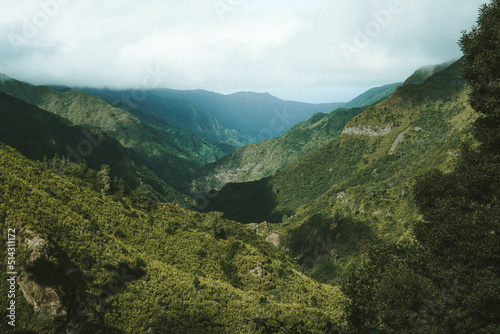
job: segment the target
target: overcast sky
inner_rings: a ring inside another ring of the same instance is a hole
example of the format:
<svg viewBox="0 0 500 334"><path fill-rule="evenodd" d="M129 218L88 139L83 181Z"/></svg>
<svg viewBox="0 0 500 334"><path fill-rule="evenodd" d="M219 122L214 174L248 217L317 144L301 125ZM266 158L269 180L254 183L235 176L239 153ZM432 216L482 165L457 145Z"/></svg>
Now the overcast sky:
<svg viewBox="0 0 500 334"><path fill-rule="evenodd" d="M3 0L0 18L0 71L15 78L37 84L58 84L75 86L195 89L199 88L226 93L241 91L269 92L281 98L311 102L328 102L347 101L371 87L402 81L419 67L458 58L461 54L457 42L463 29L468 30L475 24L479 7L485 0L219 0Z"/></svg>

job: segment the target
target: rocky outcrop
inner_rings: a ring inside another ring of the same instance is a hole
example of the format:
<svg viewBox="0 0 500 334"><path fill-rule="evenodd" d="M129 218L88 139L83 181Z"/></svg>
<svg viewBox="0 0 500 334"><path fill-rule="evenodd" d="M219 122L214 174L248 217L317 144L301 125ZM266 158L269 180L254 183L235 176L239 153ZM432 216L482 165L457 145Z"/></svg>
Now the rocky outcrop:
<svg viewBox="0 0 500 334"><path fill-rule="evenodd" d="M393 154L397 147L399 143L403 140L404 136L408 130L410 128L408 128L401 133L400 133L393 143L388 153L389 154Z"/></svg>
<svg viewBox="0 0 500 334"><path fill-rule="evenodd" d="M276 233L272 233L272 234L268 236L265 240L268 242L272 243L274 246L278 247L280 244L280 238L278 234Z"/></svg>
<svg viewBox="0 0 500 334"><path fill-rule="evenodd" d="M353 135L366 135L371 137L387 135L391 132L391 125L387 125L384 127L379 126L361 125L362 124L351 127L347 127L343 130L342 134Z"/></svg>
<svg viewBox="0 0 500 334"><path fill-rule="evenodd" d="M265 221L259 224L255 223L253 223L249 224L249 227L257 234L263 237L267 237L270 233L268 222Z"/></svg>
<svg viewBox="0 0 500 334"><path fill-rule="evenodd" d="M280 238L279 234L275 233L271 233L268 222L265 221L259 224L255 223L253 223L249 224L249 227L258 235L262 236L267 242L271 243L275 246L278 247L280 244Z"/></svg>
<svg viewBox="0 0 500 334"><path fill-rule="evenodd" d="M18 280L19 286L24 296L28 302L33 308L35 312L46 318L53 318L65 314L65 312L62 307L62 301L57 291L50 287L44 287L34 282L24 270L22 270ZM47 259L49 255L49 246L47 242L37 234L31 231L26 230L28 237L23 240L22 244L30 250L31 252L28 265L41 258Z"/></svg>

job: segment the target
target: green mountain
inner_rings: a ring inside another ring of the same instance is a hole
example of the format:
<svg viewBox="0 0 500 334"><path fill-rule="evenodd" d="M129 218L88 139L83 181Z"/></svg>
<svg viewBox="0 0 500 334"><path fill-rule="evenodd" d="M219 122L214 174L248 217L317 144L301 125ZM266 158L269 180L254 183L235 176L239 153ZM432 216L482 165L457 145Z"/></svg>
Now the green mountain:
<svg viewBox="0 0 500 334"><path fill-rule="evenodd" d="M139 110L180 128L185 129L198 136L209 140L215 143L222 143L237 147L243 145L250 140L238 132L222 126L215 116L207 112L199 106L192 102L174 94L166 94L161 90L120 90L81 88L81 90L99 97L114 106L119 106L123 109L128 110Z"/></svg>
<svg viewBox="0 0 500 334"><path fill-rule="evenodd" d="M317 112L327 112L342 106L344 103L313 104L290 101L284 101L266 93L241 92L227 95L201 90L177 90L169 89L137 90L125 90L119 91L84 88L84 90L101 98L111 104L121 103L163 119L172 124L186 129L202 137L217 142L240 146L280 136L296 124L309 118Z"/></svg>
<svg viewBox="0 0 500 334"><path fill-rule="evenodd" d="M177 190L186 193L188 188L187 180L191 180L199 167L225 155L224 151L207 140L195 139L193 134L181 129L162 122L155 122L150 117L144 123L145 117L140 118L120 108L114 107L90 94L75 90L59 91L46 86L34 86L14 80L4 76L1 81L0 90L45 110L47 110L68 120L75 125L87 126L100 129L109 136L119 141L121 145L137 154L144 161L145 165L162 179ZM188 142L186 146L178 141L182 138L187 138ZM192 149L187 148L190 144Z"/></svg>
<svg viewBox="0 0 500 334"><path fill-rule="evenodd" d="M340 272L347 272L360 263L360 257L372 245L406 237L408 222L418 217L410 189L415 176L431 168L449 169L455 159L461 141L467 139L474 114L468 103L466 83L459 77L459 61L427 79L423 84L409 84L399 88L390 98L365 110L346 125L341 136L320 147L273 176L252 182L226 184L217 196L212 195L206 211L223 211L225 217L245 222L256 222L267 221L280 224L275 227L282 237L284 248L311 270L314 277L323 281L334 281Z"/></svg>
<svg viewBox="0 0 500 334"><path fill-rule="evenodd" d="M445 69L455 62L455 60L453 60L441 64L425 66L420 68L416 71L406 80L405 79L404 85L411 84L419 84L424 82L430 77L434 74Z"/></svg>
<svg viewBox="0 0 500 334"><path fill-rule="evenodd" d="M213 163L204 166L197 177L191 184L190 194L206 193L210 190L220 190L226 183L254 181L274 174L278 171L283 169L315 149L340 136L345 125L355 116L362 112L362 108L347 109L338 109L328 114L318 113L309 119L296 125L280 137L245 146Z"/></svg>
<svg viewBox="0 0 500 334"><path fill-rule="evenodd" d="M0 224L3 231L1 238L4 245L15 236L15 254L5 246L0 249L0 257L15 256L16 261L9 270L16 271L15 300L15 327L19 332L54 333L241 333L245 332L340 333L343 297L338 288L318 283L304 275L292 260L245 225L223 219L216 213L205 215L150 200L130 192L122 196L107 196L100 191L103 175L77 164L68 164L57 174L46 164L29 160L0 142ZM6 319L9 300L6 295L1 302L3 318L0 328L3 334L11 331ZM4 269L0 275L2 292L10 289L10 277Z"/></svg>
<svg viewBox="0 0 500 334"><path fill-rule="evenodd" d="M341 135L345 125L355 116L364 110L357 107L366 107L382 100L392 94L402 83L396 83L370 89L345 105L342 109L336 109L328 114L318 113L307 120L297 124L280 137L245 146L215 162L204 166L197 177L191 184L190 193L196 195L213 190L219 190L228 183L255 181L271 175L281 170L322 145Z"/></svg>
<svg viewBox="0 0 500 334"><path fill-rule="evenodd" d="M317 148L340 136L344 127L349 120L364 110L359 108L368 106L385 99L395 91L403 83L397 83L371 89L344 105L343 109L336 109L328 114L318 113L307 120L297 124L280 137L245 146L215 162L204 166L196 178L191 184L190 193L198 197L200 193L205 193L211 190L219 190L227 183L254 181L269 176L286 167Z"/></svg>
<svg viewBox="0 0 500 334"><path fill-rule="evenodd" d="M80 163L84 160L89 168L99 170L104 163L111 167L111 177L116 176L124 180L126 186L138 192L160 200L179 203L186 205L190 203L186 196L180 194L169 186L145 166L140 158L122 146L115 140L102 133L99 129L69 125L67 120L4 93L0 93L0 141L14 147L30 159L42 160L44 156L52 158L56 154L61 157L67 157L69 162Z"/></svg>
<svg viewBox="0 0 500 334"><path fill-rule="evenodd" d="M350 101L343 106L343 108L348 109L358 107L367 107L374 104L378 103L392 95L397 88L404 83L394 83L392 84L388 84L383 86L377 87L372 88Z"/></svg>

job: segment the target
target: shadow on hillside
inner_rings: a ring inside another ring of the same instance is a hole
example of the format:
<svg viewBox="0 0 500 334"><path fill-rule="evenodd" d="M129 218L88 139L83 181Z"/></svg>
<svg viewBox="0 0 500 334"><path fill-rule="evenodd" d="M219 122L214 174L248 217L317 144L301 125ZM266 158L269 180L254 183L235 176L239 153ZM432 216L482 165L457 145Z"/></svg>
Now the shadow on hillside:
<svg viewBox="0 0 500 334"><path fill-rule="evenodd" d="M77 332L83 328L85 332L102 333L125 333L115 328L105 325L103 320L106 313L113 308L113 296L121 293L125 290L128 283L138 279L145 275L143 267L146 264L139 260L133 267L127 263L120 263L116 265L105 265L105 269L109 272L109 279L99 287L99 293L95 295L88 292L92 283L91 278L85 275L81 270L56 243L51 241L57 262L42 257L25 267L31 280L43 287L54 287L60 296L62 306L66 312L53 320L58 333ZM92 266L96 261L89 255L83 252L80 256L84 265Z"/></svg>
<svg viewBox="0 0 500 334"><path fill-rule="evenodd" d="M357 219L348 215L337 213L331 218L323 214L315 214L310 217L301 224L291 230L285 240L286 246L290 251L290 255L298 260L299 264L312 275L310 276L323 283L330 283L334 281L345 271L349 271L354 269L349 264L352 259L360 257L363 253L367 251L366 246L378 243L378 238L370 222Z"/></svg>
<svg viewBox="0 0 500 334"><path fill-rule="evenodd" d="M277 204L277 191L270 183L270 178L265 178L258 181L239 183L229 183L224 186L217 196L206 196L212 198L206 207L202 212L218 211L224 213L224 218L233 220L244 223L258 223L264 221L275 222L279 222L285 212L276 212L275 208Z"/></svg>

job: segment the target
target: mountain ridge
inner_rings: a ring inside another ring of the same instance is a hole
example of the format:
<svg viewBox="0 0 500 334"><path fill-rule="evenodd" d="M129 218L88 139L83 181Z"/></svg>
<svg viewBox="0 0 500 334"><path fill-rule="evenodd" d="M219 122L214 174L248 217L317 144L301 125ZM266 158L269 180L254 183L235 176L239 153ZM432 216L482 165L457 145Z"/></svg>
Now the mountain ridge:
<svg viewBox="0 0 500 334"><path fill-rule="evenodd" d="M342 107L328 113L317 113L310 118L295 125L284 134L279 137L245 146L215 162L202 167L200 174L191 184L190 193L195 194L212 190L220 190L223 185L228 183L254 181L269 176L286 167L303 156L340 135L344 126L353 117L367 107L388 98L403 83L394 83L370 89L349 102Z"/></svg>
<svg viewBox="0 0 500 334"><path fill-rule="evenodd" d="M175 202L190 206L191 201L170 187L144 165L142 159L96 128L70 125L68 120L4 93L0 91L0 141L15 148L29 158L41 161L47 158L51 159L56 156L65 158L68 163L83 163L90 168L98 170L104 165L109 165L111 169L111 177L116 176L124 180L126 186L138 192L159 200Z"/></svg>
<svg viewBox="0 0 500 334"><path fill-rule="evenodd" d="M403 84L401 81L397 83L388 84L378 87L374 87L361 94L352 100L346 103L342 108L348 109L356 107L366 107L380 102L384 99L388 98L397 88Z"/></svg>
<svg viewBox="0 0 500 334"><path fill-rule="evenodd" d="M12 79L3 83L0 87L0 91L8 93L40 108L54 113L66 119L73 124L85 126L97 127L110 136L116 139L125 147L132 150L145 161L146 165L162 179L179 191L187 193L187 180L191 179L197 169L206 163L227 154L205 140L205 150L213 150L211 155L201 155L176 142L178 135L188 136L185 130L169 125L157 124L156 128L145 124L138 118L128 111L110 105L97 97L86 92L71 89L61 92L47 86L35 86Z"/></svg>
<svg viewBox="0 0 500 334"><path fill-rule="evenodd" d="M254 181L274 174L315 149L340 135L345 125L350 119L362 111L362 108L355 108L348 110L341 108L326 114L318 113L309 119L294 126L283 135L279 137L239 148L234 152L213 163L204 166L200 171L201 175L192 181L190 191L195 194L212 190L220 190L222 186L228 183Z"/></svg>
<svg viewBox="0 0 500 334"><path fill-rule="evenodd" d="M276 137L282 134L294 125L308 118L317 112L328 112L343 105L343 103L319 104L314 104L292 101L284 101L268 93L244 92L238 92L226 95L205 90L179 90L163 88L139 91L135 90L119 90L82 88L81 89L98 96L112 105L124 101L123 96L132 96L142 94L143 98L132 101L133 108L161 118L172 124L189 130L198 135L216 142L220 142L239 146ZM197 117L204 122L197 121Z"/></svg>

